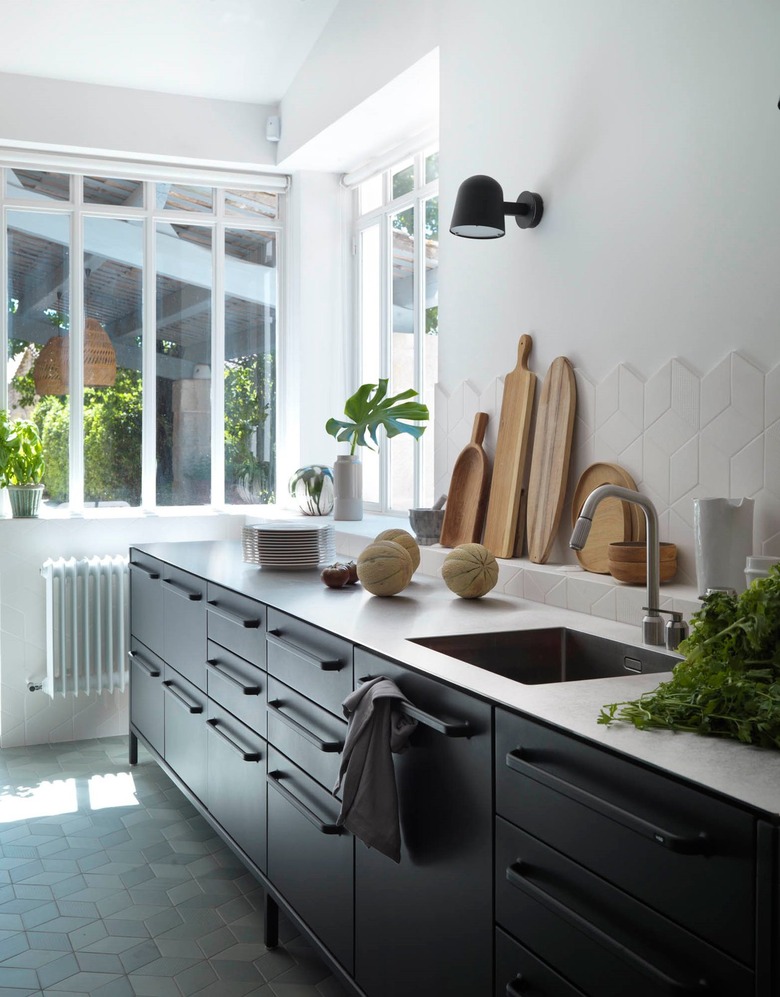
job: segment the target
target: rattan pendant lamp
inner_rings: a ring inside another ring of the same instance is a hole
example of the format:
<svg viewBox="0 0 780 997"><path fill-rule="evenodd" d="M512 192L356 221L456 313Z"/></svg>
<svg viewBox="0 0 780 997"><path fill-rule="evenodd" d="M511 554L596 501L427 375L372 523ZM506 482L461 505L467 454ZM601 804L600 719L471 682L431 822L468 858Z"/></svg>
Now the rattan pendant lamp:
<svg viewBox="0 0 780 997"><path fill-rule="evenodd" d="M116 353L108 335L98 320L88 317L85 324L84 345L84 387L100 387L113 386L116 378ZM63 395L69 392L69 340L59 329L57 335L51 337L45 345L36 360L33 371L36 395ZM63 293L58 292L58 313ZM87 280L91 271L86 270Z"/></svg>

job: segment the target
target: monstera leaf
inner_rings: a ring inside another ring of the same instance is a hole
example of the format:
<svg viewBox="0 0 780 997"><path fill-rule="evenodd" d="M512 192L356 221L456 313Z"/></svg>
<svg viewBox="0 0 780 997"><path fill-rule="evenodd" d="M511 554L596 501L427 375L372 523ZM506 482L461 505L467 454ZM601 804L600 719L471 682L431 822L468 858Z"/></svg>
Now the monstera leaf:
<svg viewBox="0 0 780 997"><path fill-rule="evenodd" d="M389 439L405 432L418 440L427 427L409 423L425 421L430 417L427 405L406 400L417 396L417 391L410 389L393 396L387 396L388 379L380 378L378 384L364 383L346 402L344 412L349 421L329 419L326 424L326 431L340 442L349 442L351 446L350 453L354 454L357 446L370 446L367 434L378 450L377 431L381 425Z"/></svg>

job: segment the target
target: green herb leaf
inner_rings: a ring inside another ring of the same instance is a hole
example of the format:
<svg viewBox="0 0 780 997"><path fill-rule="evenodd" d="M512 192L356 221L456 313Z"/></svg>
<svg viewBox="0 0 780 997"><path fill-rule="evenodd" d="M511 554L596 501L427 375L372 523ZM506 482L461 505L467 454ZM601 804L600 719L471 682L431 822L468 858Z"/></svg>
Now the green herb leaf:
<svg viewBox="0 0 780 997"><path fill-rule="evenodd" d="M344 412L349 421L332 418L327 421L325 427L327 433L341 442L351 443L350 453L354 454L357 446L370 446L366 433L378 449L377 431L382 426L388 439L405 433L419 440L426 427L409 423L428 421L430 410L422 403L405 401L419 394L413 388L392 396L387 396L388 379L379 379L378 384L363 384L346 402Z"/></svg>

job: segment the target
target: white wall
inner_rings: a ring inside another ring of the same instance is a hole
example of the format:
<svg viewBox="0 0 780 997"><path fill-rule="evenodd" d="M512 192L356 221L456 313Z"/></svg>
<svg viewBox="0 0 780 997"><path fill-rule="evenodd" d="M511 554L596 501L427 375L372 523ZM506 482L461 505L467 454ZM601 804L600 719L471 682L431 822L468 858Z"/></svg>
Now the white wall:
<svg viewBox="0 0 780 997"><path fill-rule="evenodd" d="M216 167L252 170L275 163L276 145L265 140L265 126L268 115L276 112L276 107L238 102L206 99L0 73L0 144L176 162L193 162Z"/></svg>
<svg viewBox="0 0 780 997"><path fill-rule="evenodd" d="M441 44L441 211L447 224L459 183L470 174L487 173L502 183L507 201L529 188L543 195L546 212L539 228L521 232L510 218L505 238L485 243L443 235L440 251L441 385L449 391L466 377L479 388L514 366L517 337L525 331L535 336L532 366L542 373L557 354L565 354L597 380L622 361L646 377L676 355L684 358L701 374L735 348L767 370L780 358L780 129L778 59L780 5L769 0L653 0L652 4L619 0L483 0L477 13L468 0L449 0Z"/></svg>

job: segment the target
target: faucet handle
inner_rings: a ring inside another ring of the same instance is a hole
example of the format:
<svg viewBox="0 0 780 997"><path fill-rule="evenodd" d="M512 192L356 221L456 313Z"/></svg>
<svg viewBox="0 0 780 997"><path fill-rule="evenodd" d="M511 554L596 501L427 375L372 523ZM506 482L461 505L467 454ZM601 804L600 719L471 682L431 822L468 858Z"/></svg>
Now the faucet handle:
<svg viewBox="0 0 780 997"><path fill-rule="evenodd" d="M683 619L683 615L680 611L657 609L647 607L643 607L643 610L653 615L662 614L670 615L671 619L666 623L665 630L666 638L665 642L668 650L676 650L683 639L688 636L689 630L688 624Z"/></svg>

